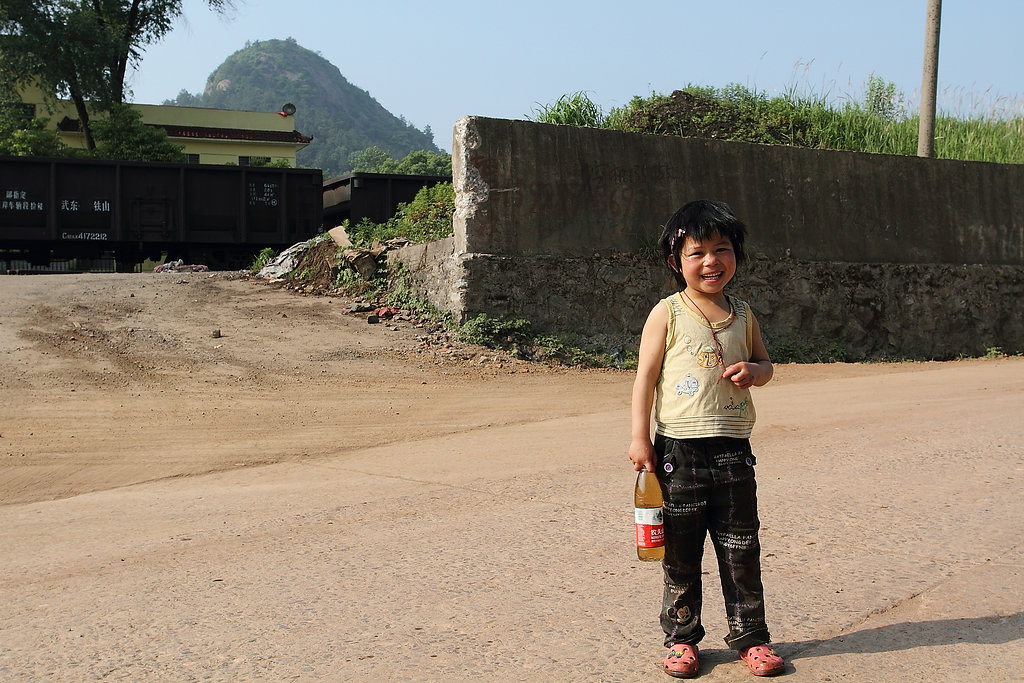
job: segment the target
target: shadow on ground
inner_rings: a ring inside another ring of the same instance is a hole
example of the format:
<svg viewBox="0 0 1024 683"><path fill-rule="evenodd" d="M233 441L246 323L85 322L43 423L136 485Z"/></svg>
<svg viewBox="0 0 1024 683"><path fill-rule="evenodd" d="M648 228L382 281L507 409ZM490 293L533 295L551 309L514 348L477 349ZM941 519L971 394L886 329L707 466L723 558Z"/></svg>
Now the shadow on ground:
<svg viewBox="0 0 1024 683"><path fill-rule="evenodd" d="M901 651L922 647L954 645L960 643L1002 645L1019 639L1024 630L1024 611L1012 615L938 620L919 622L905 622L851 632L827 639L773 643L773 647L788 661L787 673L792 673L801 660L840 654L868 654ZM737 661L738 657L735 651L723 647L711 649L700 649L701 675L707 675L718 665Z"/></svg>
<svg viewBox="0 0 1024 683"><path fill-rule="evenodd" d="M775 644L781 653L793 659L804 659L835 654L861 654L891 652L922 647L950 645L961 643L984 644L1003 644L1020 639L1020 634L1024 632L1024 613L1018 612L1011 615L937 620L918 622L904 622L842 634L829 639L802 641Z"/></svg>

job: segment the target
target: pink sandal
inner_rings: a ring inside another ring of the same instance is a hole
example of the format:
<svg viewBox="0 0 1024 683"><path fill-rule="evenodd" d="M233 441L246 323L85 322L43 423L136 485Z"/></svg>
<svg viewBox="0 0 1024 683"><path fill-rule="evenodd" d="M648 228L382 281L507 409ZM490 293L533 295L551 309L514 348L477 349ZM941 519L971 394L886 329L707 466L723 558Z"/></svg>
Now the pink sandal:
<svg viewBox="0 0 1024 683"><path fill-rule="evenodd" d="M739 651L739 656L748 666L751 673L756 676L772 676L781 673L785 668L785 661L773 651L768 644L762 644L749 647Z"/></svg>
<svg viewBox="0 0 1024 683"><path fill-rule="evenodd" d="M670 647L663 664L663 670L669 675L678 678L693 678L697 676L699 665L697 646L685 644L675 644Z"/></svg>

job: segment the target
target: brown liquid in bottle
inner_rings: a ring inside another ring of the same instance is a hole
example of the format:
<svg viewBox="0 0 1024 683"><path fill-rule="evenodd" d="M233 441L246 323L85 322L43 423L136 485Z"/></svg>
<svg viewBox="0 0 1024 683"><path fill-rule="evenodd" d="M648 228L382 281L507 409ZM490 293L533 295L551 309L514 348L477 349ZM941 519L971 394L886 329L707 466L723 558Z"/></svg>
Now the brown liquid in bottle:
<svg viewBox="0 0 1024 683"><path fill-rule="evenodd" d="M637 554L641 561L661 561L664 557L663 499L660 486L655 473L642 470L638 474L634 495Z"/></svg>

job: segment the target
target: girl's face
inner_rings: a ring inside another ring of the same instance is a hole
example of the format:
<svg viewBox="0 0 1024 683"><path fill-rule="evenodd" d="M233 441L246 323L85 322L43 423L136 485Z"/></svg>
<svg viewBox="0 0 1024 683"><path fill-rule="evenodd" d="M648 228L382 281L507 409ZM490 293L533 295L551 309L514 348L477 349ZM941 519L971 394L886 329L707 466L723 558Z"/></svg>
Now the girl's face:
<svg viewBox="0 0 1024 683"><path fill-rule="evenodd" d="M713 296L720 294L736 272L736 256L731 240L720 234L715 234L701 242L691 237L686 237L678 253L679 270L687 285L687 289Z"/></svg>

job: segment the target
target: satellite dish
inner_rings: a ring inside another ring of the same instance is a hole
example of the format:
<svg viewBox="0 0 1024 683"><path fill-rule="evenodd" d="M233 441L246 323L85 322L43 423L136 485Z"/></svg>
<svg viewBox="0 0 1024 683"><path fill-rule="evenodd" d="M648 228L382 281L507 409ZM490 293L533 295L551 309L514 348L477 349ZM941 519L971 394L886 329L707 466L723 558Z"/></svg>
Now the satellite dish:
<svg viewBox="0 0 1024 683"><path fill-rule="evenodd" d="M287 103L283 105L281 112L285 115L288 116L294 115L296 111L295 105L291 103Z"/></svg>

